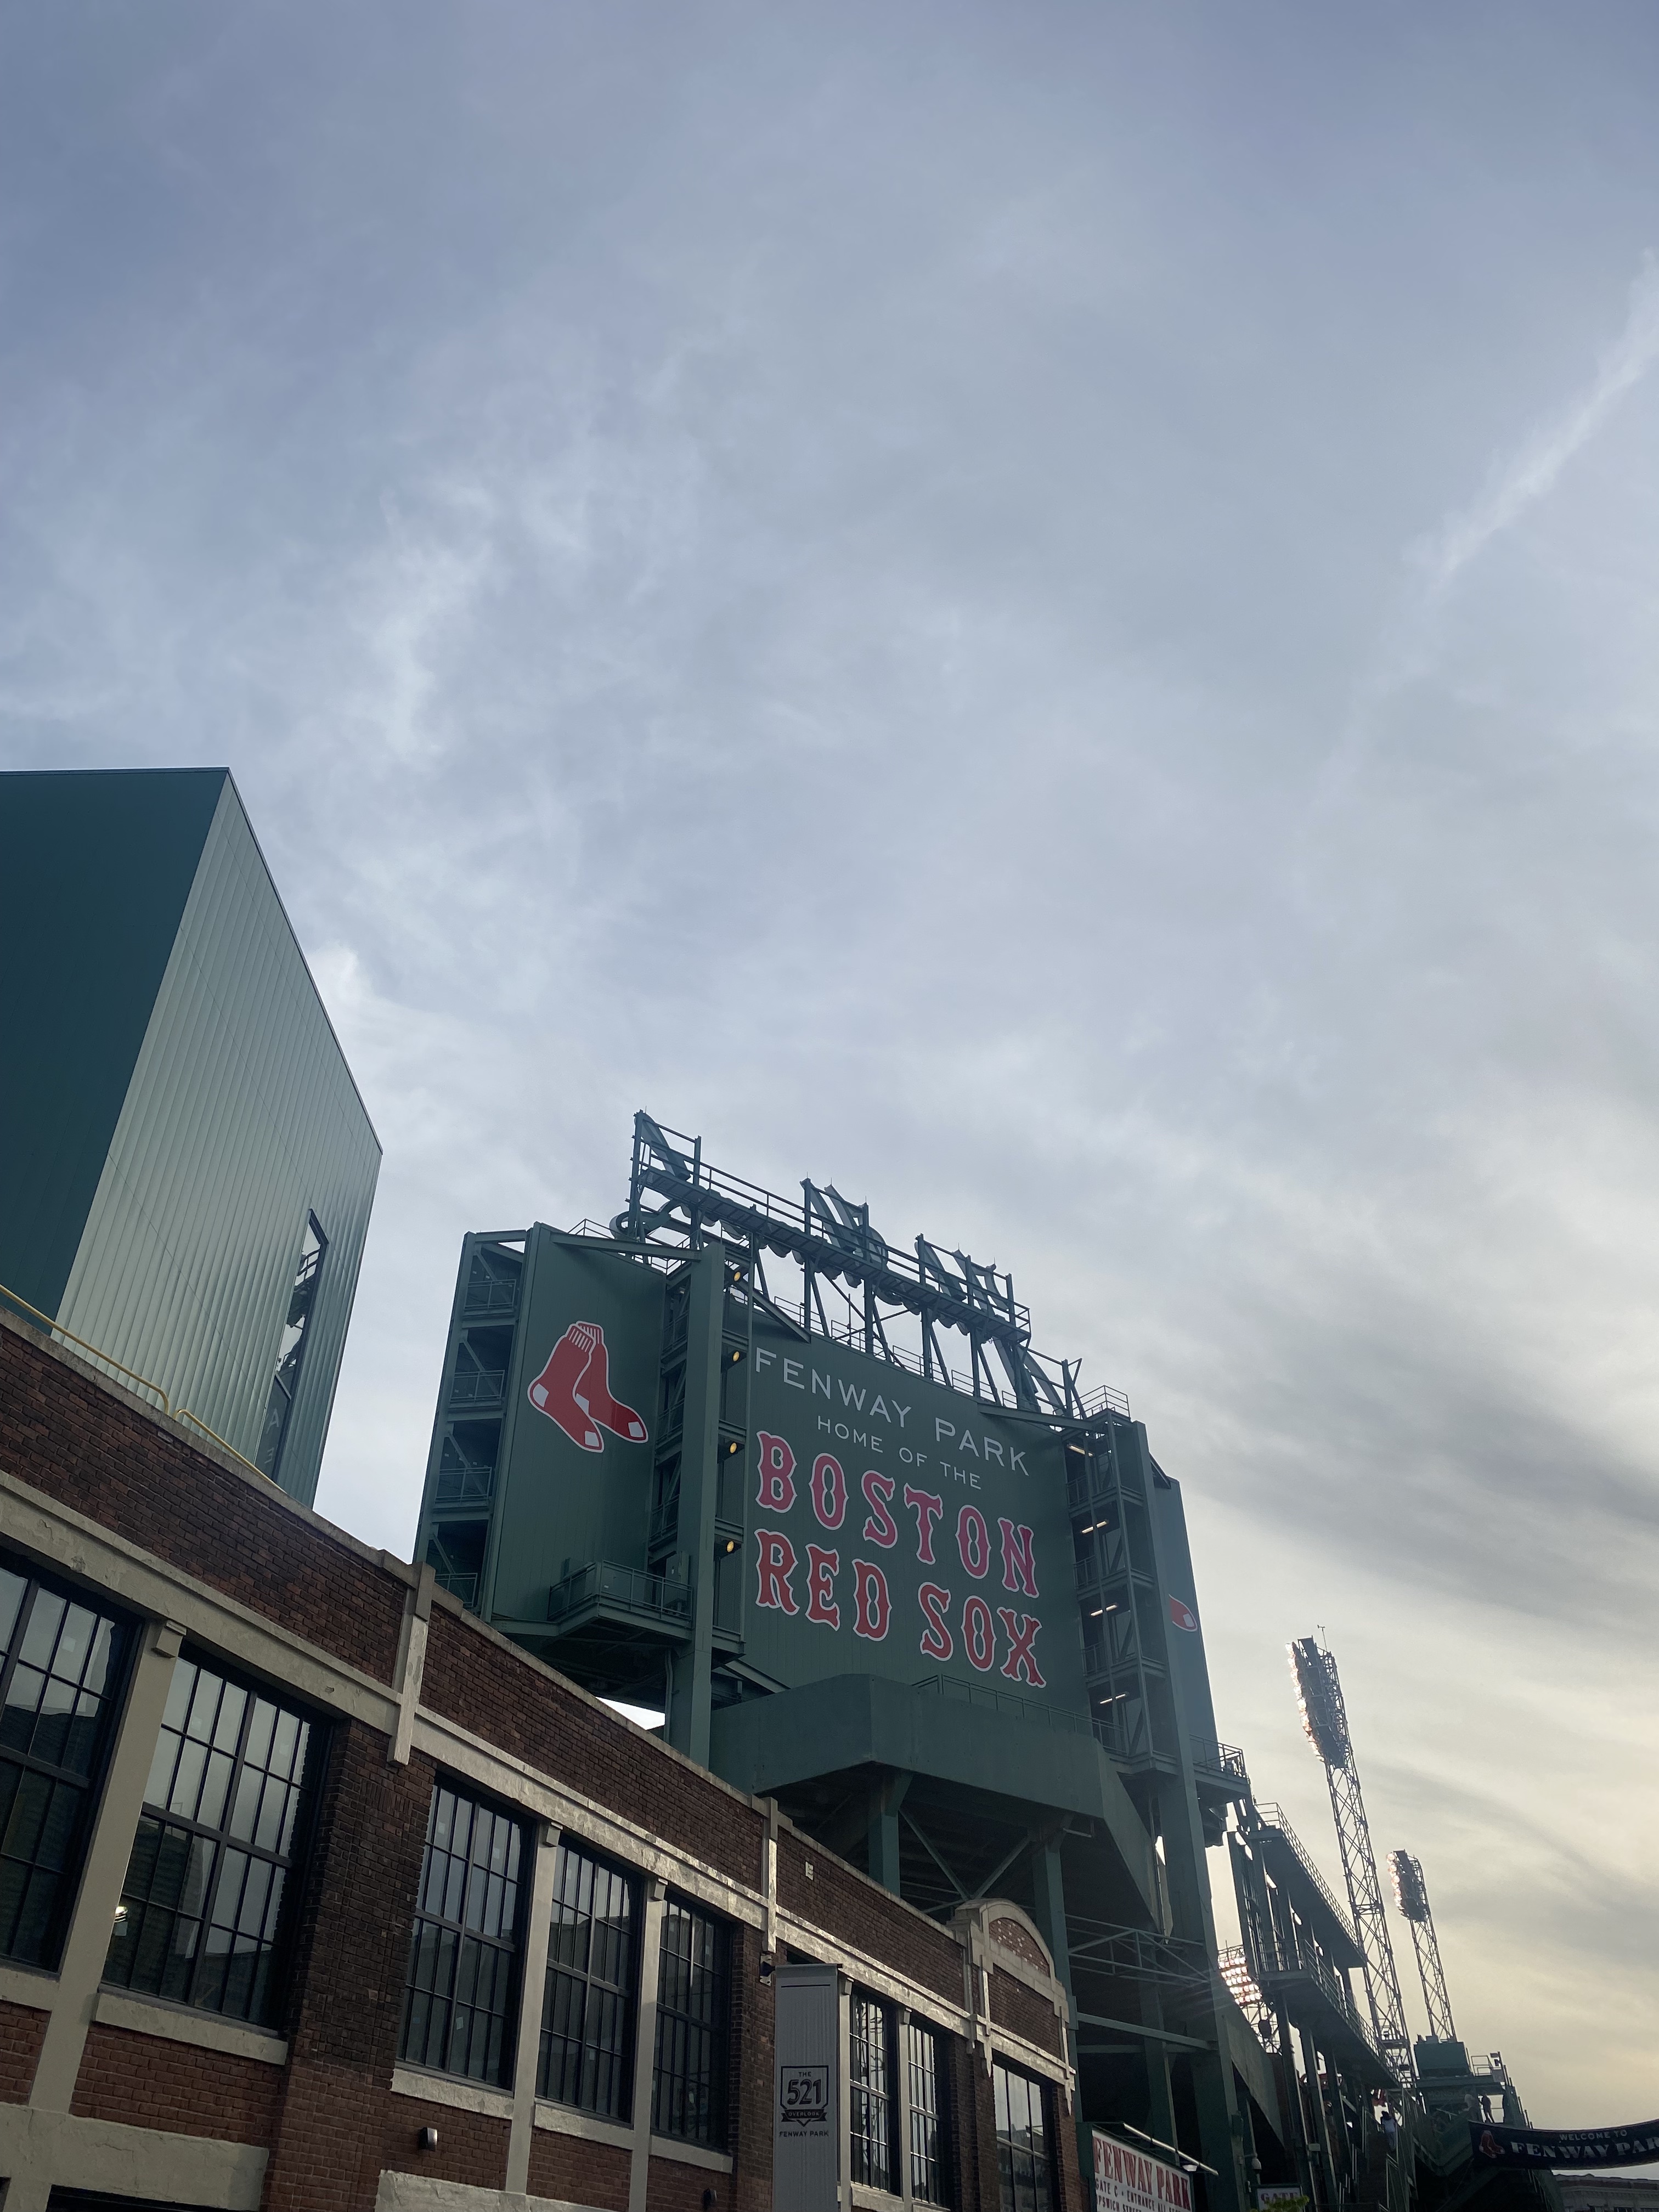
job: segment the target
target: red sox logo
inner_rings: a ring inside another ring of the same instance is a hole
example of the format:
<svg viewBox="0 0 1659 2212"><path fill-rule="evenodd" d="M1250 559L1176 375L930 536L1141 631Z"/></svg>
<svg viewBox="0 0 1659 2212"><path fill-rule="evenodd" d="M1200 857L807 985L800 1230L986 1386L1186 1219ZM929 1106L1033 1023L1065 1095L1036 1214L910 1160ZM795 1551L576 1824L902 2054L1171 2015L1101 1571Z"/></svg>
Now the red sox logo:
<svg viewBox="0 0 1659 2212"><path fill-rule="evenodd" d="M599 1453L604 1447L603 1428L625 1442L644 1443L649 1432L638 1413L613 1396L609 1386L608 1352L601 1325L580 1321L571 1325L555 1346L542 1371L527 1389L531 1402L582 1449Z"/></svg>

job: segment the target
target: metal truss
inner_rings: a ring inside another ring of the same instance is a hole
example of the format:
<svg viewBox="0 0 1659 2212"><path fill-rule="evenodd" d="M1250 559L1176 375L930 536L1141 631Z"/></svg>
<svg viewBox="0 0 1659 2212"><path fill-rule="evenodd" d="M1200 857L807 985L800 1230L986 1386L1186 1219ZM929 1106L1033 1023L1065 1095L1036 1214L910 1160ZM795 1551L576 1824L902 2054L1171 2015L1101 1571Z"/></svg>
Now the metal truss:
<svg viewBox="0 0 1659 2212"><path fill-rule="evenodd" d="M1067 1927L1071 1963L1074 1975L1091 1972L1188 1996L1208 1986L1211 1966L1202 1944L1156 1934L1145 1929L1097 1922L1073 1913L1068 1916Z"/></svg>
<svg viewBox="0 0 1659 2212"><path fill-rule="evenodd" d="M1414 2063L1378 1874L1349 1732L1335 1659L1310 1637L1297 1640L1290 1648L1307 1733L1324 1765L1353 1921L1364 1960L1363 1973L1377 2047L1407 2089L1414 2081Z"/></svg>
<svg viewBox="0 0 1659 2212"><path fill-rule="evenodd" d="M972 1395L995 1406L1078 1422L1106 1410L1127 1418L1127 1401L1114 1391L1080 1392L1078 1363L1052 1359L1032 1351L1030 1311L1015 1298L1011 1275L916 1237L913 1251L891 1247L872 1225L868 1205L854 1205L833 1188L803 1181L801 1201L783 1199L704 1161L701 1140L667 1129L642 1111L635 1115L629 1205L611 1224L612 1236L635 1243L696 1251L713 1236L736 1242L757 1257L754 1293L760 1308L805 1338L830 1337L948 1384L954 1380L939 1333L950 1328L968 1340ZM799 1314L785 1314L769 1297L758 1262L763 1252L796 1262L805 1285ZM905 1313L920 1322L920 1361L891 1343L887 1324Z"/></svg>
<svg viewBox="0 0 1659 2212"><path fill-rule="evenodd" d="M1420 1863L1402 1850L1390 1853L1389 1866L1399 1910L1409 1924L1432 2039L1453 2043L1456 2038L1435 1929Z"/></svg>

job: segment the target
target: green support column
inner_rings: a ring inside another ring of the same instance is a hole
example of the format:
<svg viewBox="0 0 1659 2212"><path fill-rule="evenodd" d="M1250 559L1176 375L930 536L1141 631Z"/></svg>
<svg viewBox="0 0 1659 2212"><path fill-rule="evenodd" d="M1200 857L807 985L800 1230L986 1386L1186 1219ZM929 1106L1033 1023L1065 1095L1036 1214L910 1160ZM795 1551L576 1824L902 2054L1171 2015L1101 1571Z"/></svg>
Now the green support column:
<svg viewBox="0 0 1659 2212"><path fill-rule="evenodd" d="M1156 1824L1164 1838L1165 1869L1175 1936L1201 1944L1208 1959L1216 1960L1217 1946L1201 1822L1185 1723L1175 1692L1177 1674L1170 1644L1168 1574L1158 1535L1152 1462L1144 1425L1136 1422L1120 1442L1120 1466L1143 1502L1157 1586L1141 1623L1142 1634L1171 1689L1172 1713L1179 1754L1180 1776L1160 1791ZM1212 2212L1248 2212L1249 2196L1239 2136L1235 2127L1237 2107L1224 2017L1215 1994L1219 1969L1212 1968L1212 1984L1201 1998L1183 2007L1190 2033L1210 2046L1192 2055L1192 2075L1199 2121L1200 2156L1218 2177L1208 2185Z"/></svg>
<svg viewBox="0 0 1659 2212"><path fill-rule="evenodd" d="M1148 2094L1148 2132L1164 2143L1174 2145L1177 2141L1169 2060L1169 2046L1156 2036L1148 2036L1145 2045L1145 2063ZM1151 2030L1163 2030L1164 2024L1162 2001L1155 1983L1143 1983L1139 1999L1142 2023Z"/></svg>
<svg viewBox="0 0 1659 2212"><path fill-rule="evenodd" d="M688 1318L679 1514L680 1546L691 1558L692 1638L676 1656L665 1735L672 1747L705 1767L709 1764L713 1633L714 1623L714 1530L718 1485L718 1437L721 1380L724 1291L722 1255L710 1248L693 1257Z"/></svg>
<svg viewBox="0 0 1659 2212"><path fill-rule="evenodd" d="M890 1774L871 1792L868 1838L868 1869L871 1876L896 1896L901 1894L899 1838L899 1811L914 1775L902 1770Z"/></svg>
<svg viewBox="0 0 1659 2212"><path fill-rule="evenodd" d="M1076 2044L1076 2006L1072 1981L1066 1921L1066 1905L1060 1832L1052 1833L1042 1842L1034 1856L1035 1918L1053 1957L1056 1976L1065 1990L1072 2008L1072 2034Z"/></svg>

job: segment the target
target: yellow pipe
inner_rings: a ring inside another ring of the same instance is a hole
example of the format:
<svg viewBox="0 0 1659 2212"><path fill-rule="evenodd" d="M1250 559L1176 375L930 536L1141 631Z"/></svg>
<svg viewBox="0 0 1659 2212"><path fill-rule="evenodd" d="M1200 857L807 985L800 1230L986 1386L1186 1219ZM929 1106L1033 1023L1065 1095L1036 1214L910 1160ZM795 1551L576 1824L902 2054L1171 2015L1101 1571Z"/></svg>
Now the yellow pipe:
<svg viewBox="0 0 1659 2212"><path fill-rule="evenodd" d="M234 1458L264 1480L269 1480L261 1468L231 1445L198 1415L186 1407L173 1408L167 1393L159 1385L133 1370L70 1331L51 1316L42 1312L3 1284L0 1284L0 1295L44 1324L47 1330L64 1338L160 1398L167 1417L193 1424Z"/></svg>

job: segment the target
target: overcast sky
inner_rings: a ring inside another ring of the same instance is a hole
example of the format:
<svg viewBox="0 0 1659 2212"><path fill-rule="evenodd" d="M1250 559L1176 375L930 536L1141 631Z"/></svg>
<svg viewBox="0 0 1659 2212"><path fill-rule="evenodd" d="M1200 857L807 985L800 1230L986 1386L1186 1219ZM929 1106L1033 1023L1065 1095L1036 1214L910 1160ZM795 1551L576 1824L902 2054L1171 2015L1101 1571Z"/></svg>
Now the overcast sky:
<svg viewBox="0 0 1659 2212"><path fill-rule="evenodd" d="M1504 2051L1539 2123L1637 2120L1659 2107L1659 16L1650 6L805 5L9 5L0 21L0 744L6 765L230 763L386 1147L319 1506L373 1543L410 1547L461 1233L615 1212L640 1104L774 1188L832 1178L897 1242L921 1231L1012 1269L1043 1346L1125 1389L1188 1500L1220 1727L1336 1875L1322 1771L1298 1734L1283 1647L1321 1622L1340 1660L1377 1844L1423 1858L1461 2033Z"/></svg>

